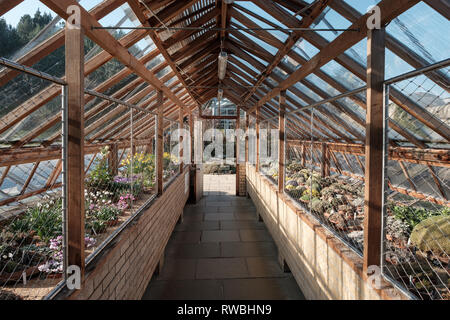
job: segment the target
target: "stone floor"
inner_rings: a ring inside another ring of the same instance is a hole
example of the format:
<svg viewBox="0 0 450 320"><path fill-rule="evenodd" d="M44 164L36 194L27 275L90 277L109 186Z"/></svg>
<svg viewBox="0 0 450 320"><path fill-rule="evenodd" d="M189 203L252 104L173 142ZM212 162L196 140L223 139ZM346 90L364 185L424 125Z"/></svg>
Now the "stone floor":
<svg viewBox="0 0 450 320"><path fill-rule="evenodd" d="M292 275L282 271L277 261L277 250L273 241L263 222L258 222L255 208L250 199L235 197L235 175L217 176L207 175L204 180L205 196L198 204L185 206L183 223L178 224L167 246L164 266L160 274L152 279L143 297L144 300L151 299L207 300L211 299L224 300L265 300L304 299Z"/></svg>
<svg viewBox="0 0 450 320"><path fill-rule="evenodd" d="M231 195L235 196L236 192L236 175L228 174L226 175L204 175L204 196L206 197L210 196Z"/></svg>

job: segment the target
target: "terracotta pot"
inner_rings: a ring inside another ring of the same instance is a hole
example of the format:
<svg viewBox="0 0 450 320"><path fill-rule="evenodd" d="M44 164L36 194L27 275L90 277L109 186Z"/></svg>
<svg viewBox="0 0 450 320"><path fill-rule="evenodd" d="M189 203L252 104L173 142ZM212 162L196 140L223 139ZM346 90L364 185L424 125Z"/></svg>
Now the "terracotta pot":
<svg viewBox="0 0 450 320"><path fill-rule="evenodd" d="M0 284L6 284L12 282L17 282L22 280L23 278L23 273L25 272L27 280L34 276L38 275L41 272L38 270L38 266L31 266L33 267L29 267L26 269L22 270L11 273L2 272L0 275Z"/></svg>
<svg viewBox="0 0 450 320"><path fill-rule="evenodd" d="M62 278L62 273L49 273L47 276L48 279L57 279Z"/></svg>
<svg viewBox="0 0 450 320"><path fill-rule="evenodd" d="M119 219L114 219L116 220L108 221L107 220L106 224L108 227L112 227L117 225L119 221Z"/></svg>

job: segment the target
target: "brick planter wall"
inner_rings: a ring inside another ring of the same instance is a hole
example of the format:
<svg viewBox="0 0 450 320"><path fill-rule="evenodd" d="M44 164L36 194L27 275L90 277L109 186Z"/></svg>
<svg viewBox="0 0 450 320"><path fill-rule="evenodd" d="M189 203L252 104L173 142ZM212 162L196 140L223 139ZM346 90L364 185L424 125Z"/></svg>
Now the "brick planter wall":
<svg viewBox="0 0 450 320"><path fill-rule="evenodd" d="M147 209L123 230L117 238L111 248L107 248L100 258L87 267L87 273L81 290L73 293L60 294L59 299L87 299L91 300L104 299L140 299L144 292L163 254L168 241L188 199L189 190L185 191L186 181L186 175L190 175L188 169L183 174L176 178L164 192L162 196L155 199L148 209Z"/></svg>
<svg viewBox="0 0 450 320"><path fill-rule="evenodd" d="M368 284L362 270L363 260L348 248L331 233L320 225L313 217L296 206L290 198L283 194L279 194L276 186L265 177L256 171L253 166L247 164L247 190L277 245L281 261L285 261L289 267L299 286L307 299L343 299L362 300L367 299L371 300L380 299L407 299L404 295L386 282L382 281L380 290L372 289Z"/></svg>
<svg viewBox="0 0 450 320"><path fill-rule="evenodd" d="M247 192L246 187L246 166L245 164L241 164L238 166L239 170L239 179L238 184L239 196L246 196Z"/></svg>

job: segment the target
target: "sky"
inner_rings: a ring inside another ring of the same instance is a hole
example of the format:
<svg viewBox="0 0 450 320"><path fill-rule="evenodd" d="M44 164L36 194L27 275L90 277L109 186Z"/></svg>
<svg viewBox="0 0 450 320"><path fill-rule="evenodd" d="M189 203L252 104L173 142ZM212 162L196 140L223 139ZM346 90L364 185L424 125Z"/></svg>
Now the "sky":
<svg viewBox="0 0 450 320"><path fill-rule="evenodd" d="M27 13L31 15L38 9L43 13L51 13L53 17L56 14L49 9L38 0L26 0L2 16L6 21L7 23L13 25L11 26L16 26L20 19L22 15Z"/></svg>

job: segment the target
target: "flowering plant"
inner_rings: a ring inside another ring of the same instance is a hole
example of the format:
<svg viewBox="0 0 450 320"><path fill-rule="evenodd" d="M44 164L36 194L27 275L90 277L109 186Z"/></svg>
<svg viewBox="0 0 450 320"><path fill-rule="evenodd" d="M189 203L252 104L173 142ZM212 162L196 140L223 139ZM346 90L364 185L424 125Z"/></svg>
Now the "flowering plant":
<svg viewBox="0 0 450 320"><path fill-rule="evenodd" d="M50 254L50 258L44 263L38 266L38 270L47 274L54 273L63 273L63 254L62 247L63 237L59 236L50 240L49 244ZM89 248L93 247L96 243L95 239L85 235L85 248Z"/></svg>
<svg viewBox="0 0 450 320"><path fill-rule="evenodd" d="M120 210L124 210L131 206L133 200L134 201L135 201L135 197L131 194L126 194L122 196L121 196L118 203L117 202L117 206Z"/></svg>
<svg viewBox="0 0 450 320"><path fill-rule="evenodd" d="M43 264L38 267L38 270L45 273L63 273L63 259L62 244L63 236L58 236L57 238L51 239L49 247L51 251L50 259Z"/></svg>
<svg viewBox="0 0 450 320"><path fill-rule="evenodd" d="M112 202L111 197L113 197L115 193L108 191L103 191L89 192L85 189L85 207L88 214L91 214L105 206L110 205Z"/></svg>
<svg viewBox="0 0 450 320"><path fill-rule="evenodd" d="M109 152L109 149L106 145L101 151L99 158L95 159L95 164L93 168L89 173L87 179L87 184L89 189L98 190L107 189L112 180L112 177L109 169L107 160Z"/></svg>
<svg viewBox="0 0 450 320"><path fill-rule="evenodd" d="M155 159L154 155L142 153L135 153L134 155L128 154L126 159L122 160L121 164L129 174L133 173L134 174L139 174L152 175L154 171L155 163Z"/></svg>
<svg viewBox="0 0 450 320"><path fill-rule="evenodd" d="M46 242L50 239L55 237L61 234L62 216L62 202L61 198L55 199L45 195L42 201L26 210L23 216L13 221L8 227L9 230L14 233L32 233L37 235L42 241Z"/></svg>

